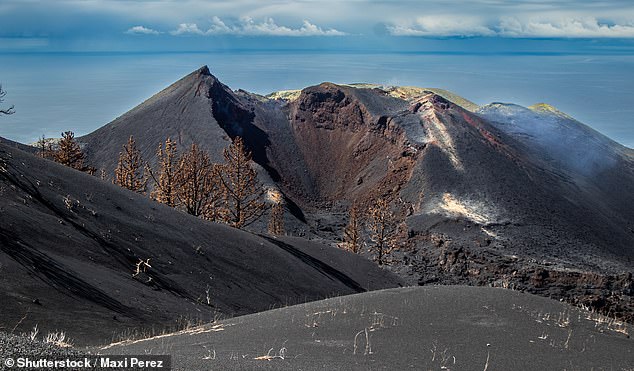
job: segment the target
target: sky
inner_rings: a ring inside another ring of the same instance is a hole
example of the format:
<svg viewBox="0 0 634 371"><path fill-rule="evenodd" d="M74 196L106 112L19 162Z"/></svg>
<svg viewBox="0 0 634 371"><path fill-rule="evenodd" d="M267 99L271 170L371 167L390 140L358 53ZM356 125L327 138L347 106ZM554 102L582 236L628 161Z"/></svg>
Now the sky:
<svg viewBox="0 0 634 371"><path fill-rule="evenodd" d="M1 0L0 8L0 51L183 51L262 47L264 40L267 47L288 48L359 48L364 49L391 48L409 50L434 47L430 40L467 39L472 43L454 43L450 46L459 51L465 48L500 47L505 50L511 45L526 45L521 40L592 40L583 47L600 47L612 50L625 47L631 49L634 36L634 0L591 1L587 0L538 0L528 1L474 0L470 1L456 0L350 0L346 1L326 0L218 0L214 1L186 0ZM539 44L533 43L532 48L538 48Z"/></svg>
<svg viewBox="0 0 634 371"><path fill-rule="evenodd" d="M543 101L552 104L623 144L634 147L634 133L630 119L634 105L634 0L266 0L0 0L0 82L9 93L0 107L16 104L16 115L2 117L2 136L28 142L42 134L51 135L73 127L84 135L120 115L166 85L206 63L221 80L235 89L242 88L260 93L306 86L324 81L396 84L446 88L482 104L499 101L528 105Z"/></svg>

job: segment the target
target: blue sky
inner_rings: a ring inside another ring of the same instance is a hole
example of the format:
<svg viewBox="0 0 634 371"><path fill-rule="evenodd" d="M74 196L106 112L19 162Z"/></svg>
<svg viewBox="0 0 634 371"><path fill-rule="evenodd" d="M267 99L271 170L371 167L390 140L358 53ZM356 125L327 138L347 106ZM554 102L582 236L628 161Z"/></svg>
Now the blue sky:
<svg viewBox="0 0 634 371"><path fill-rule="evenodd" d="M522 1L480 0L471 1L371 0L336 1L332 0L230 0L205 1L197 0L1 0L0 5L0 51L155 51L210 50L240 48L314 48L420 50L443 48L456 51L483 48L500 48L507 51L528 46L533 49L553 44L549 40L567 40L570 51L578 47L612 50L622 47L632 48L634 37L634 0L595 1L577 0L550 1L546 0ZM457 41L438 43L433 40L449 40Z"/></svg>

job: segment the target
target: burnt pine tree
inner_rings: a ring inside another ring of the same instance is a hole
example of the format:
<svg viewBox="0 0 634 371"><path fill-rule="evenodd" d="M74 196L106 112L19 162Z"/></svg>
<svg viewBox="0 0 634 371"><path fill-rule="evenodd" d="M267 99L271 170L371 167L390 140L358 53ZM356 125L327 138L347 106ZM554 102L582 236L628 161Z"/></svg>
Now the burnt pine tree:
<svg viewBox="0 0 634 371"><path fill-rule="evenodd" d="M54 152L51 139L46 139L44 135L41 136L36 143L36 147L38 148L38 155L42 158L47 158L49 159L53 157L54 153Z"/></svg>
<svg viewBox="0 0 634 371"><path fill-rule="evenodd" d="M270 213L270 217L268 227L269 234L276 236L284 235L284 208L282 202L276 202L273 206Z"/></svg>
<svg viewBox="0 0 634 371"><path fill-rule="evenodd" d="M14 113L15 113L14 107L12 104L12 106L6 109L4 109L0 108L0 114L5 115L10 115ZM4 102L4 98L6 95L7 94L5 90L3 90L1 83L0 85L0 103L2 103Z"/></svg>
<svg viewBox="0 0 634 371"><path fill-rule="evenodd" d="M358 205L354 204L349 208L349 218L348 223L344 230L343 243L343 247L347 250L357 254L361 252L362 243L361 232L362 224L360 218L360 211Z"/></svg>
<svg viewBox="0 0 634 371"><path fill-rule="evenodd" d="M115 175L113 183L138 193L146 193L147 178L143 172L143 162L139 151L136 146L133 136L130 136L128 142L123 147L123 151L119 153L119 157L117 166L115 169Z"/></svg>
<svg viewBox="0 0 634 371"><path fill-rule="evenodd" d="M224 188L226 214L224 218L225 222L237 228L242 228L247 226L257 220L263 215L267 208L263 201L264 197L264 190L262 185L257 178L257 172L251 167L251 153L246 149L242 138L236 137L231 145L225 149L223 154L225 161L220 170L220 174L219 178Z"/></svg>
<svg viewBox="0 0 634 371"><path fill-rule="evenodd" d="M369 207L368 213L367 226L369 230L369 236L372 243L370 247L370 251L374 256L374 260L379 265L383 265L389 262L388 257L398 246L398 225L396 217L392 210L388 201L383 198L379 198L373 205Z"/></svg>
<svg viewBox="0 0 634 371"><path fill-rule="evenodd" d="M159 144L157 151L158 163L159 168L157 176L147 164L148 172L154 181L155 187L151 194L151 198L158 202L163 203L171 207L176 207L177 201L175 182L175 177L178 164L176 143L168 137L164 144Z"/></svg>
<svg viewBox="0 0 634 371"><path fill-rule="evenodd" d="M180 159L174 175L174 194L179 204L184 208L187 213L213 221L217 221L222 213L221 206L222 194L220 185L217 179L218 165L212 163L208 154L202 150L195 143L191 145L190 150L183 154Z"/></svg>
<svg viewBox="0 0 634 371"><path fill-rule="evenodd" d="M219 179L221 165L213 162L211 171L212 177L211 186L207 198L207 202L204 204L202 216L203 219L215 222L222 222L224 219L227 211L225 206L224 197L225 191Z"/></svg>
<svg viewBox="0 0 634 371"><path fill-rule="evenodd" d="M73 131L67 131L62 133L62 137L58 143L57 148L53 153L53 157L54 161L78 170L85 170L84 164L85 156L76 140L75 140Z"/></svg>

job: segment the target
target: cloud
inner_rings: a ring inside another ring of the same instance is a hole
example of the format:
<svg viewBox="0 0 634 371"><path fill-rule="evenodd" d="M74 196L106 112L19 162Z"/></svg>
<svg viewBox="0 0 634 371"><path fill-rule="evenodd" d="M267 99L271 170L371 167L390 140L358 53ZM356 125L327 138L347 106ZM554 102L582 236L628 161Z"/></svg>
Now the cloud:
<svg viewBox="0 0 634 371"><path fill-rule="evenodd" d="M203 35L206 33L201 30L198 27L195 23L181 23L176 30L170 31L170 34L175 35L194 34L199 35Z"/></svg>
<svg viewBox="0 0 634 371"><path fill-rule="evenodd" d="M416 19L413 23L404 25L395 24L387 26L388 32L394 36L464 36L468 37L475 36L494 36L495 32L484 24L483 20L472 17L450 16L424 16Z"/></svg>
<svg viewBox="0 0 634 371"><path fill-rule="evenodd" d="M398 36L448 37L453 36L462 37L485 36L493 36L509 38L634 38L634 21L618 23L611 21L599 21L596 17L584 16L573 17L567 16L548 19L533 17L502 16L495 20L491 21L481 18L454 15L448 16L440 15L420 17L413 22L388 24L386 28L391 35Z"/></svg>
<svg viewBox="0 0 634 371"><path fill-rule="evenodd" d="M430 0L357 0L351 1L329 0L213 0L0 0L0 37L44 37L63 40L95 38L101 40L107 35L156 35L153 31L163 34L188 35L254 35L321 36L362 35L370 39L379 30L398 36L481 36L515 38L558 38L591 37L614 38L618 37L633 38L634 16L634 0Z"/></svg>
<svg viewBox="0 0 634 371"><path fill-rule="evenodd" d="M215 15L211 20L211 24L208 29L204 30L200 29L196 23L181 23L176 30L170 31L171 35L183 35L187 34L211 36L212 35L230 35L253 36L290 36L294 37L307 36L342 36L347 33L334 29L324 29L306 20L303 21L302 26L298 28L294 28L277 24L273 18L268 18L264 21L259 23L249 17L241 17L238 22L230 25Z"/></svg>
<svg viewBox="0 0 634 371"><path fill-rule="evenodd" d="M634 37L634 24L618 24L600 23L595 17L567 18L551 21L530 20L523 22L513 17L503 17L498 24L498 34L507 37L527 37L550 38L630 38Z"/></svg>
<svg viewBox="0 0 634 371"><path fill-rule="evenodd" d="M128 29L125 33L130 34L138 34L153 35L157 35L162 33L153 29L149 28L139 25L140 26L135 26Z"/></svg>

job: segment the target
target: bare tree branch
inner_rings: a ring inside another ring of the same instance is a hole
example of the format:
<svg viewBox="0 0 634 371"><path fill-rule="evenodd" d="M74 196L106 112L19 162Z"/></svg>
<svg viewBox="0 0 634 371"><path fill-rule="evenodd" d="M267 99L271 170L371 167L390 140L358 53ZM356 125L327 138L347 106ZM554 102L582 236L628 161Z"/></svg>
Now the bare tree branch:
<svg viewBox="0 0 634 371"><path fill-rule="evenodd" d="M0 109L0 114L9 115L15 113L14 106L13 104L12 106L7 109ZM4 102L4 98L6 95L7 94L5 90L3 90L1 83L0 86L0 103Z"/></svg>

